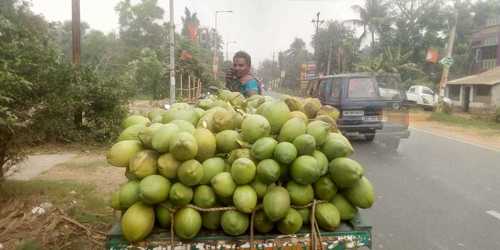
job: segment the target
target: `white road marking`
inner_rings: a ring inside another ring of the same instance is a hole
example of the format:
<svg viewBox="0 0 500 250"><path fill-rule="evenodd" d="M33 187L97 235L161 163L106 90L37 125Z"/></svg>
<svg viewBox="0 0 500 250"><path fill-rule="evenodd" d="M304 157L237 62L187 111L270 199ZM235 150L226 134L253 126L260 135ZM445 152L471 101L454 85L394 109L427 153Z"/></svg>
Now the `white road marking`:
<svg viewBox="0 0 500 250"><path fill-rule="evenodd" d="M416 131L425 133L441 137L458 142L470 145L484 149L493 151L498 152L500 152L500 150L495 148L489 147L479 144L466 141L448 136L443 135L439 134L426 130L413 127L410 127L411 130L415 130Z"/></svg>
<svg viewBox="0 0 500 250"><path fill-rule="evenodd" d="M499 220L500 220L500 213L494 210L490 210L486 211L486 213L494 217Z"/></svg>

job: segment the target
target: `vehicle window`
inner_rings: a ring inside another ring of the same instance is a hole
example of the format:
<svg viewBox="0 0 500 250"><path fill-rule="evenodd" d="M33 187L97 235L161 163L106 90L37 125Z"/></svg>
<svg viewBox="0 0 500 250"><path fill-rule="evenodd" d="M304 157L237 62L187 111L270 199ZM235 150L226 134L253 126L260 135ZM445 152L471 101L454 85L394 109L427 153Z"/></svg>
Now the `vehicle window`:
<svg viewBox="0 0 500 250"><path fill-rule="evenodd" d="M338 98L340 97L341 87L341 81L343 81L339 78L335 78L337 79L333 79L331 83L331 92L330 97L333 98Z"/></svg>
<svg viewBox="0 0 500 250"><path fill-rule="evenodd" d="M378 95L376 91L376 85L375 81L371 78L352 78L349 80L348 89L348 97L355 98L371 98L378 97Z"/></svg>
<svg viewBox="0 0 500 250"><path fill-rule="evenodd" d="M415 93L415 87L411 87L408 92L411 93Z"/></svg>
<svg viewBox="0 0 500 250"><path fill-rule="evenodd" d="M423 94L434 95L434 92L431 90L427 88L424 88L422 91Z"/></svg>

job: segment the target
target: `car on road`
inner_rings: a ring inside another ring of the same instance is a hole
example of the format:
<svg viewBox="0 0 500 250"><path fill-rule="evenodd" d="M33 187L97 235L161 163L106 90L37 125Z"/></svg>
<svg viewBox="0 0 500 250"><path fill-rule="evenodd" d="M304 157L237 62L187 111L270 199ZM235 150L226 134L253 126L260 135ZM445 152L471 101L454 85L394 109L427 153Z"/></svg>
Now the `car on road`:
<svg viewBox="0 0 500 250"><path fill-rule="evenodd" d="M424 108L424 110L433 110L437 104L438 102L438 97L434 92L433 90L426 86L420 85L414 85L410 87L406 93L407 99L414 104L415 104Z"/></svg>
<svg viewBox="0 0 500 250"><path fill-rule="evenodd" d="M340 116L337 122L337 126L345 135L350 136L362 135L368 141L372 141L376 134L385 134L389 135L390 141L390 145L397 148L400 139L409 137L407 114L398 116L391 115L388 117L394 117L403 122L391 123L384 114L384 110L390 109L399 113L403 104L404 98L391 98L388 101L381 96L376 76L368 73L351 73L349 74L341 74L329 76L324 76L312 82L317 85L313 88L311 95L320 99L323 105L330 105L336 107L340 112Z"/></svg>

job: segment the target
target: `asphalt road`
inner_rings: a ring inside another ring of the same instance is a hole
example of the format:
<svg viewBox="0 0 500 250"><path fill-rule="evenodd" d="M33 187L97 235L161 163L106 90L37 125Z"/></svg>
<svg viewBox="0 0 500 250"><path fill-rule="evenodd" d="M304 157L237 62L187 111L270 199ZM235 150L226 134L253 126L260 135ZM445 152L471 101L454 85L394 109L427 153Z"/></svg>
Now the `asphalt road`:
<svg viewBox="0 0 500 250"><path fill-rule="evenodd" d="M421 131L411 130L410 138L402 140L397 152L390 152L376 138L373 143L353 142L356 152L353 157L364 165L366 175L374 185L377 199L373 207L362 212L365 218L373 227L374 238L373 249L418 250L471 249L484 250L493 250L500 249L500 152Z"/></svg>

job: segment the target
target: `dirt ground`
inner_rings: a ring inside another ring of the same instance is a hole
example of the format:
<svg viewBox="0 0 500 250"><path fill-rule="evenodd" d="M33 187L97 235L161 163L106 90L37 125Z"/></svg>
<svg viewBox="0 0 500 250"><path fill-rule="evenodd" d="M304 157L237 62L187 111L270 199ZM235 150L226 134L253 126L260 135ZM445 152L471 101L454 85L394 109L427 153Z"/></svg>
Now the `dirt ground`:
<svg viewBox="0 0 500 250"><path fill-rule="evenodd" d="M117 168L106 163L105 152L93 152L91 153L82 153L63 163L56 165L36 178L34 179L45 180L61 180L74 181L82 183L94 185L98 191L104 194L109 194L118 189L119 185L127 181L124 168Z"/></svg>
<svg viewBox="0 0 500 250"><path fill-rule="evenodd" d="M431 112L412 112L410 115L410 127L423 130L427 132L439 135L448 137L459 140L497 150L500 150L500 131L496 130L488 129L481 129L467 128L459 126L451 125L440 122L430 120Z"/></svg>

